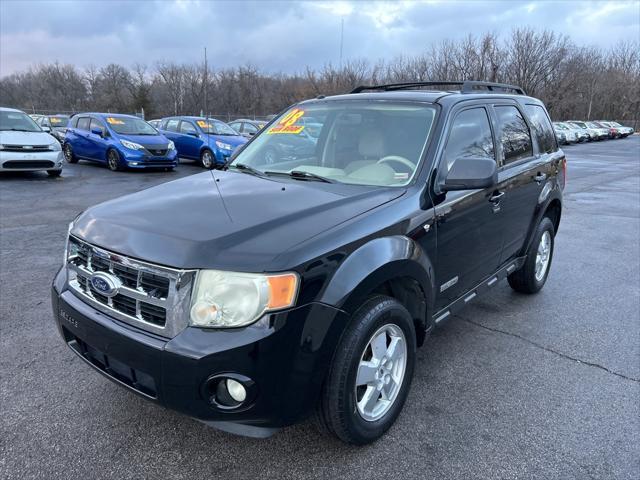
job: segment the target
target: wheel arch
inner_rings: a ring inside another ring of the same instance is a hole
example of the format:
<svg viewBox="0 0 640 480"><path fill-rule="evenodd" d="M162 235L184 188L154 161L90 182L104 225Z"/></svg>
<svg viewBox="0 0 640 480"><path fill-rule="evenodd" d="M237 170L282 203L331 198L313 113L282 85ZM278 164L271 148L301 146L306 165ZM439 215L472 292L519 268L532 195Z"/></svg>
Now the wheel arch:
<svg viewBox="0 0 640 480"><path fill-rule="evenodd" d="M368 296L375 294L382 294L395 298L406 307L414 320L418 345L421 345L432 326L430 313L434 300L433 265L422 248L408 237L399 235L374 239L361 246L347 257L333 275L320 297L320 302L335 306L350 314L354 313Z"/></svg>

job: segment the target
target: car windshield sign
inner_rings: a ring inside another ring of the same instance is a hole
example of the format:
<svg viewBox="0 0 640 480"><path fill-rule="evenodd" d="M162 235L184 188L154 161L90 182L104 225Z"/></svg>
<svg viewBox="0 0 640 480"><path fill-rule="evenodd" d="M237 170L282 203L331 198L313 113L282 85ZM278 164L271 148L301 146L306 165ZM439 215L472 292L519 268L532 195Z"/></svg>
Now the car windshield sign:
<svg viewBox="0 0 640 480"><path fill-rule="evenodd" d="M37 132L42 131L40 127L36 124L32 118L22 112L6 111L0 111L0 131L14 131Z"/></svg>
<svg viewBox="0 0 640 480"><path fill-rule="evenodd" d="M114 116L106 117L106 121L111 129L113 129L116 133L126 135L158 135L158 131L142 119L132 117Z"/></svg>
<svg viewBox="0 0 640 480"><path fill-rule="evenodd" d="M49 121L52 127L64 127L67 125L69 118L68 116L49 116Z"/></svg>
<svg viewBox="0 0 640 480"><path fill-rule="evenodd" d="M382 101L345 100L304 104L287 111L261 132L234 160L268 175L288 176L297 181L316 181L322 179L337 183L386 186L404 186L412 180L424 151L435 116L435 108L429 105Z"/></svg>
<svg viewBox="0 0 640 480"><path fill-rule="evenodd" d="M199 127L206 133L217 135L238 135L236 131L229 126L223 122L211 119L200 119L196 121L196 122Z"/></svg>

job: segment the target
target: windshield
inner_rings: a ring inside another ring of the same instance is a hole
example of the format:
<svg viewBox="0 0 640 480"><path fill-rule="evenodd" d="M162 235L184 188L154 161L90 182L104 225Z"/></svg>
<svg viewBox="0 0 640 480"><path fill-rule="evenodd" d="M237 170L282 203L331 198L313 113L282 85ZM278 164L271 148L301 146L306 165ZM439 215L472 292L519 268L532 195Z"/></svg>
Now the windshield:
<svg viewBox="0 0 640 480"><path fill-rule="evenodd" d="M234 129L225 123L217 120L211 119L199 119L195 121L197 124L205 133L217 135L232 135L234 136L239 135Z"/></svg>
<svg viewBox="0 0 640 480"><path fill-rule="evenodd" d="M40 127L35 122L33 119L24 113L11 111L0 111L0 131L15 131L38 132L42 131Z"/></svg>
<svg viewBox="0 0 640 480"><path fill-rule="evenodd" d="M553 125L560 130L569 130L567 129L569 128L562 124L557 123Z"/></svg>
<svg viewBox="0 0 640 480"><path fill-rule="evenodd" d="M597 129L602 128L600 127L594 123L592 122L588 122L587 125L591 128L595 128Z"/></svg>
<svg viewBox="0 0 640 480"><path fill-rule="evenodd" d="M58 115L54 116L49 116L48 119L51 127L54 128L62 128L67 126L69 118L69 116L63 115Z"/></svg>
<svg viewBox="0 0 640 480"><path fill-rule="evenodd" d="M290 175L294 178L309 180L320 177L333 182L368 185L399 186L408 184L415 173L434 121L435 107L423 104L358 100L350 101L313 103L290 109L264 130L239 154L231 165L241 164L268 175ZM315 131L312 135L306 131L312 126ZM313 122L305 122L304 118L313 118Z"/></svg>
<svg viewBox="0 0 640 480"><path fill-rule="evenodd" d="M159 135L158 131L153 127L143 120L135 117L123 117L119 116L117 117L107 117L106 121L111 129L113 129L116 133L126 135Z"/></svg>
<svg viewBox="0 0 640 480"><path fill-rule="evenodd" d="M572 125L576 126L582 129L586 129L587 128L585 123L581 122L572 122Z"/></svg>

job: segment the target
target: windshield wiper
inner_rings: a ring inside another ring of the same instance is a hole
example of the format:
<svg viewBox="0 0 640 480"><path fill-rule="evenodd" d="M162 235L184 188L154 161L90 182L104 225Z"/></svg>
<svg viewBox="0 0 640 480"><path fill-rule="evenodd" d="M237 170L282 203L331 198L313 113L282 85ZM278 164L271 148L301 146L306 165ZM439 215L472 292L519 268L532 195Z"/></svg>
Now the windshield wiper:
<svg viewBox="0 0 640 480"><path fill-rule="evenodd" d="M289 172L265 171L264 173L267 175L285 175L295 179L311 180L315 180L320 181L327 183L336 183L336 181L332 179L310 172L305 171L293 170Z"/></svg>
<svg viewBox="0 0 640 480"><path fill-rule="evenodd" d="M234 167L241 171L255 175L260 177L264 177L266 172L263 172L248 165L240 163L234 163L229 165L229 167Z"/></svg>
<svg viewBox="0 0 640 480"><path fill-rule="evenodd" d="M2 128L0 130L5 131L10 131L27 132L39 132L36 130L21 129L15 128L10 128L6 129Z"/></svg>

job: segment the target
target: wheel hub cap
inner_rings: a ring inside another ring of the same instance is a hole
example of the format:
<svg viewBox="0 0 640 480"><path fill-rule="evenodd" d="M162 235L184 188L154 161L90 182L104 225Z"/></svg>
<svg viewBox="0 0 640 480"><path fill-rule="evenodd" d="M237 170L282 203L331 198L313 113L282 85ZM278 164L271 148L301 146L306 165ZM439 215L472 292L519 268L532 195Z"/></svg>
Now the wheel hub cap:
<svg viewBox="0 0 640 480"><path fill-rule="evenodd" d="M376 331L369 340L361 356L356 377L355 394L358 413L365 421L376 421L386 414L395 401L402 386L406 367L407 349L404 333L397 325L387 324Z"/></svg>
<svg viewBox="0 0 640 480"><path fill-rule="evenodd" d="M536 256L535 271L535 277L537 281L541 281L546 273L549 264L551 253L551 236L549 231L545 231L542 236L539 244Z"/></svg>

